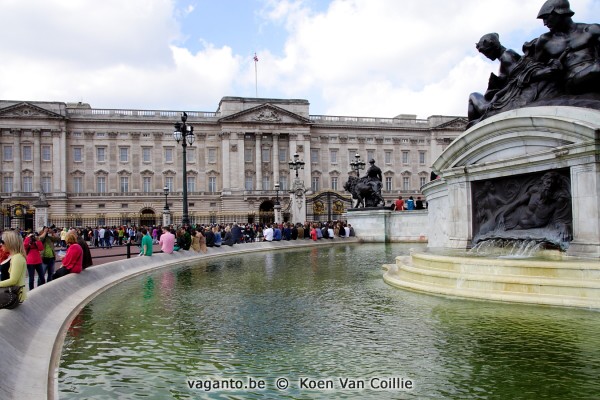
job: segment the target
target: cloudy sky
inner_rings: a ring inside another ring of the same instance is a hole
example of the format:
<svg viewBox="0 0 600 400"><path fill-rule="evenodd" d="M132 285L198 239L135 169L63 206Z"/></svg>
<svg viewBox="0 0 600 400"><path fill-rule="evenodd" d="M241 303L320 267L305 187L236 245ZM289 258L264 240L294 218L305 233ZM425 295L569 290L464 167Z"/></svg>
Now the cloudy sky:
<svg viewBox="0 0 600 400"><path fill-rule="evenodd" d="M215 111L222 96L308 99L311 114L393 117L399 114L415 114L422 119L434 114L466 115L466 100L470 92L485 90L490 72L497 72L498 66L475 51L474 44L485 33L498 32L504 45L520 52L522 44L546 31L541 20L535 19L543 0L127 0L0 0L0 56L0 100L80 101L89 103L95 108L157 109L162 110ZM570 0L575 22L600 22L600 0ZM256 64L253 59L255 52L259 60Z"/></svg>

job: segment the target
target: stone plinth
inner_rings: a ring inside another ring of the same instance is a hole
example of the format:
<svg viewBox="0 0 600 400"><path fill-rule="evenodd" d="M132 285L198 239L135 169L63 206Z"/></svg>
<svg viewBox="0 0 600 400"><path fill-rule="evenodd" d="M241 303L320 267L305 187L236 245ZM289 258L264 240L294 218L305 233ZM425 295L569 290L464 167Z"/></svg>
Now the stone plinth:
<svg viewBox="0 0 600 400"><path fill-rule="evenodd" d="M472 127L454 141L440 156L433 165L434 170L439 172L441 179L429 183L422 188L429 204L429 247L442 248L468 248L473 242L473 207L471 195L471 183L503 177L541 173L546 171L565 170L570 174L573 223L573 238L568 249L568 255L600 258L600 174L597 158L600 153L596 144L600 127L600 111L573 107L533 107L519 109L496 115Z"/></svg>
<svg viewBox="0 0 600 400"><path fill-rule="evenodd" d="M361 240L367 242L427 242L427 237L426 223L428 219L427 210L416 210L396 212L389 209L375 208L363 208L361 209L350 209L345 215L346 221L354 227L356 236Z"/></svg>

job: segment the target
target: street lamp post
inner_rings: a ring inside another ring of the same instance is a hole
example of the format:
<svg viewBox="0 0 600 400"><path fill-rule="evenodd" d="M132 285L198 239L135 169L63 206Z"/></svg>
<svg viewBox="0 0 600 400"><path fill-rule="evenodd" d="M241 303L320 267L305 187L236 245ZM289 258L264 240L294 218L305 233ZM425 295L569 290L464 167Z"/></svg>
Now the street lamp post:
<svg viewBox="0 0 600 400"><path fill-rule="evenodd" d="M276 201L275 205L280 205L279 198L278 194L280 186L279 183L275 183L274 187L276 191Z"/></svg>
<svg viewBox="0 0 600 400"><path fill-rule="evenodd" d="M168 204L169 187L165 186L163 189L163 191L165 198L165 203L163 211L163 226L167 226L171 224L170 217L170 212Z"/></svg>
<svg viewBox="0 0 600 400"><path fill-rule="evenodd" d="M178 144L181 141L183 149L183 208L182 225L189 225L188 205L187 188L187 156L186 149L188 145L190 146L194 143L195 139L193 132L193 127L187 124L187 113L183 111L181 118L181 122L177 122L174 124L175 130L173 135Z"/></svg>
<svg viewBox="0 0 600 400"><path fill-rule="evenodd" d="M275 223L277 224L281 222L281 215L280 217L281 211L281 206L279 200L279 191L280 187L279 183L275 183L274 187L276 191L276 202L274 208L275 213L274 218L275 216Z"/></svg>
<svg viewBox="0 0 600 400"><path fill-rule="evenodd" d="M303 180L299 178L298 170L304 169L305 162L300 159L297 153L293 155L293 160L288 162L290 170L295 170L296 174L295 175L296 177L294 181L290 192L291 212L292 223L299 223L303 224L306 220L307 215L306 210L306 202L305 193L306 191Z"/></svg>
<svg viewBox="0 0 600 400"><path fill-rule="evenodd" d="M361 177L359 171L365 169L365 162L360 159L360 156L357 152L355 156L355 161L350 162L351 167L353 171L356 171L357 178Z"/></svg>
<svg viewBox="0 0 600 400"><path fill-rule="evenodd" d="M296 174L296 178L298 178L298 170L300 169L304 169L305 162L299 159L299 157L298 153L295 153L293 157L294 157L294 160L288 162L290 170L295 170Z"/></svg>
<svg viewBox="0 0 600 400"><path fill-rule="evenodd" d="M165 203L164 210L167 211L169 210L168 201L167 201L169 193L169 189L166 185L163 189L164 194L165 198Z"/></svg>

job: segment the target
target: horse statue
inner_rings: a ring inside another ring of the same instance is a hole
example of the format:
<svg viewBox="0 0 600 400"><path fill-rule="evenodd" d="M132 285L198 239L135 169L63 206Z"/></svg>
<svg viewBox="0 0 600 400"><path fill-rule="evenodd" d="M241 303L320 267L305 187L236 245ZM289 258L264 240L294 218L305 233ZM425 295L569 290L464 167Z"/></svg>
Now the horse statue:
<svg viewBox="0 0 600 400"><path fill-rule="evenodd" d="M344 185L344 189L352 194L352 198L357 200L357 201L353 208L358 208L359 206L366 207L373 207L384 206L385 202L381 195L381 182L376 180L369 179L367 176L359 178L354 176L350 176Z"/></svg>

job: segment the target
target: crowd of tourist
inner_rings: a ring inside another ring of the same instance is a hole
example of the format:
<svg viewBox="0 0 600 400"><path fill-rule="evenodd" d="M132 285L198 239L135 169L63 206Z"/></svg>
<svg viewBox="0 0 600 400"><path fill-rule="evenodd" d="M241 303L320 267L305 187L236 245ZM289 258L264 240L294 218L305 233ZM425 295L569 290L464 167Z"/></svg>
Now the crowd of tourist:
<svg viewBox="0 0 600 400"><path fill-rule="evenodd" d="M71 273L79 273L93 264L90 248L110 249L115 246L130 245L139 247L139 256L152 256L154 244L160 245L161 251L169 254L181 250L189 250L205 254L210 247L231 246L245 243L302 240L315 240L355 236L352 226L342 221L330 221L319 223L239 224L234 222L229 224L202 224L176 228L172 226L134 227L136 226L69 228L44 227L38 232L26 231L15 229L5 231L0 242L0 288L17 285L24 286L27 277L29 290ZM56 261L60 261L61 267L55 270ZM26 297L24 290L20 301ZM37 286L35 279L37 274Z"/></svg>

